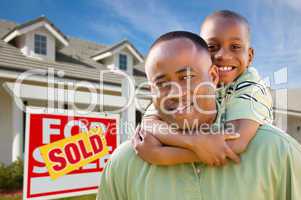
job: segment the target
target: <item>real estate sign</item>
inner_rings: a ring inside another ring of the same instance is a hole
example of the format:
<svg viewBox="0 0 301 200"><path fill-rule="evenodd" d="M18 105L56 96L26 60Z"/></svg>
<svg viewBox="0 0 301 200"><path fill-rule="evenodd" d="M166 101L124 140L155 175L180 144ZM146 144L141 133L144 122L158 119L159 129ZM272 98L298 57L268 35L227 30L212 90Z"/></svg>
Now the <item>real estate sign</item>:
<svg viewBox="0 0 301 200"><path fill-rule="evenodd" d="M99 186L100 176L106 161L120 142L118 133L119 121L118 115L106 115L102 113L92 113L81 115L74 115L72 111L68 110L46 111L48 112L41 111L41 108L28 108L26 118L26 132L24 178L23 199L50 199L87 194L96 193Z"/></svg>

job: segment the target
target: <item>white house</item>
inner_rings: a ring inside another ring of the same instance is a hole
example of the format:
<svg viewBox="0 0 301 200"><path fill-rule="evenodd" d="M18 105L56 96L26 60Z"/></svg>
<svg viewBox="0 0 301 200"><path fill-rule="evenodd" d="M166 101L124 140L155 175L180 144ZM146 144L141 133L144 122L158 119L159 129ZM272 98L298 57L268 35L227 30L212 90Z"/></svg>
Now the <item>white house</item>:
<svg viewBox="0 0 301 200"><path fill-rule="evenodd" d="M19 96L23 104L27 106L34 106L45 107L50 106L62 109L86 108L90 103L90 98L91 91L101 95L103 101L97 101L98 105L92 110L96 112L108 112L118 109L128 101L129 89L130 85L122 76L115 73L105 73L102 77L99 73L109 69L119 68L129 75L134 78L136 85L146 80L143 67L144 57L129 41L125 40L111 46L103 45L73 37L66 36L51 22L45 17L38 18L21 24L4 20L0 20L0 128L0 161L7 164L23 156L24 148L25 124L25 114L16 104L14 100L16 81L22 75L27 76L20 87L21 91ZM141 113L136 108L133 103L127 109L120 113L122 119L134 123L141 117ZM49 106L49 81L54 92L54 103ZM77 92L77 98L72 100L65 97L64 93ZM141 99L141 104L144 108L151 102L147 99ZM30 69L32 74L23 74ZM52 74L53 80L49 80L48 76ZM143 87L142 91L148 92L147 88Z"/></svg>
<svg viewBox="0 0 301 200"><path fill-rule="evenodd" d="M295 88L293 89L284 89L274 90L272 94L273 94L274 104L274 115L275 117L274 122L276 126L282 129L290 134L295 138L301 143L301 88Z"/></svg>

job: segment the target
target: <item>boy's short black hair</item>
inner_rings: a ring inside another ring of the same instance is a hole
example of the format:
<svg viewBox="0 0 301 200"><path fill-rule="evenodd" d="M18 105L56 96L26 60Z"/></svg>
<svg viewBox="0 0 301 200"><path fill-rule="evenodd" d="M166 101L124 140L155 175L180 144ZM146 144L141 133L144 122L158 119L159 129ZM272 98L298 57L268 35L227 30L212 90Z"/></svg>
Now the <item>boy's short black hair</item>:
<svg viewBox="0 0 301 200"><path fill-rule="evenodd" d="M221 11L217 11L207 16L201 26L202 27L206 20L210 19L214 17L218 17L229 18L237 20L245 25L247 29L249 37L250 40L251 38L251 34L250 25L247 19L243 16L238 13L235 12L230 10L219 10Z"/></svg>
<svg viewBox="0 0 301 200"><path fill-rule="evenodd" d="M184 38L188 39L193 42L193 43L198 49L202 49L206 51L208 51L208 47L206 42L205 42L203 38L202 38L198 35L194 33L186 31L171 31L173 32L169 32L162 35L157 39L156 39L152 45L151 44L150 50L151 52L151 49L160 43L164 41L167 41L175 39Z"/></svg>

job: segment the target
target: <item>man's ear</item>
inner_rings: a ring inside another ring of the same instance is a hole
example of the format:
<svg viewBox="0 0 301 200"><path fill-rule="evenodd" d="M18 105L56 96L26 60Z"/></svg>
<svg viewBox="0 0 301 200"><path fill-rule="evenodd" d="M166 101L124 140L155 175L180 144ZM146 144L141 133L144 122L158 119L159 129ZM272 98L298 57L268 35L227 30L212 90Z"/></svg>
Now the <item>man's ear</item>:
<svg viewBox="0 0 301 200"><path fill-rule="evenodd" d="M252 63L254 57L254 53L255 53L253 48L251 46L248 50L249 61L248 66Z"/></svg>
<svg viewBox="0 0 301 200"><path fill-rule="evenodd" d="M213 84L217 86L219 81L219 75L217 66L213 64L210 69L209 72L210 77Z"/></svg>

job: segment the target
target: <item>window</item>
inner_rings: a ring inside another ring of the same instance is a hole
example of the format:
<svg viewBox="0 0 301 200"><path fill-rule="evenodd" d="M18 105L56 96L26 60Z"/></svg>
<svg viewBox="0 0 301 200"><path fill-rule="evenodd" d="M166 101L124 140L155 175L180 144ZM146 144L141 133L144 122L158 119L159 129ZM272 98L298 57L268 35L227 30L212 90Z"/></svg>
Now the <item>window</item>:
<svg viewBox="0 0 301 200"><path fill-rule="evenodd" d="M37 34L35 34L34 37L34 52L37 54L46 55L47 53L47 40L46 36L41 35Z"/></svg>
<svg viewBox="0 0 301 200"><path fill-rule="evenodd" d="M123 54L119 54L119 68L122 70L127 70L127 56Z"/></svg>

